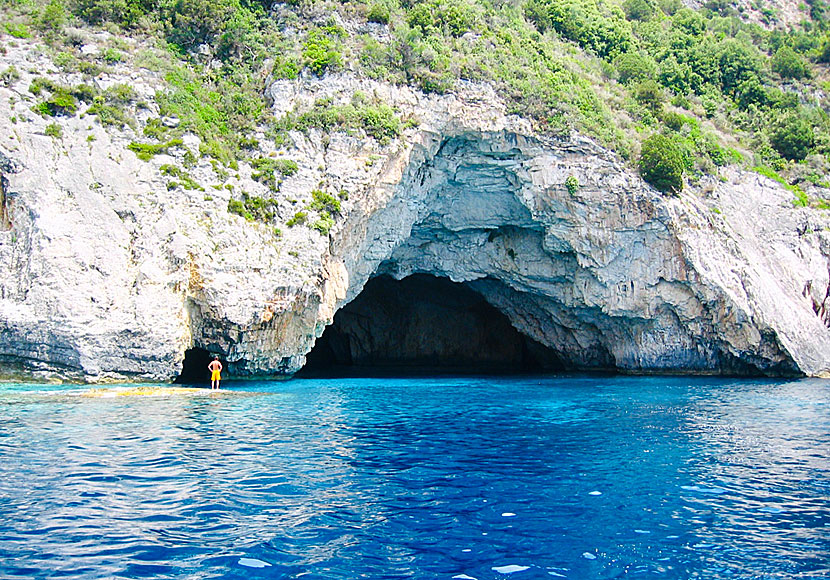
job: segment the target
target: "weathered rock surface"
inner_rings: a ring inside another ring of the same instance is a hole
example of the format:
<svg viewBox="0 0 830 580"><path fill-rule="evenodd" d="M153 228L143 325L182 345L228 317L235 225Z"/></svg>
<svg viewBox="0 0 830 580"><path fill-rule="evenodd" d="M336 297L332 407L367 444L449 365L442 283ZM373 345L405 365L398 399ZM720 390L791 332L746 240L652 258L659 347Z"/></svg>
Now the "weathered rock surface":
<svg viewBox="0 0 830 580"><path fill-rule="evenodd" d="M828 220L815 210L792 208L791 195L767 179L735 169L676 198L661 197L609 152L577 134L565 142L539 138L522 119L507 115L495 94L486 87L461 86L455 94L437 97L344 76L273 82L268 91L277 113L308 106L321 96L348 103L356 90L394 106L401 117L418 121L387 146L357 134L293 134L297 149L273 151L298 162L299 172L284 181L278 194L281 238L270 227L227 213L231 189L270 196L245 167L223 183L204 159L191 172L206 190L168 189L158 167L179 161L179 153L142 162L126 149L133 131L107 131L83 116L61 120L63 139L45 136L46 121L31 112L27 72L13 87L0 89L0 299L0 359L6 369L96 381L130 379L172 380L180 371L185 350L195 346L223 354L234 374L295 373L337 310L355 298L373 275L384 274L400 279L419 272L464 283L501 311L518 331L553 350L567 368L612 368L635 372L670 371L822 375L830 371ZM327 236L307 227L283 225L308 202L314 188L349 193L333 228ZM29 61L18 69L60 74L25 44L0 58L0 66ZM151 74L129 79L149 95L158 88ZM572 175L580 186L571 193L564 183ZM197 150L198 137L185 140Z"/></svg>

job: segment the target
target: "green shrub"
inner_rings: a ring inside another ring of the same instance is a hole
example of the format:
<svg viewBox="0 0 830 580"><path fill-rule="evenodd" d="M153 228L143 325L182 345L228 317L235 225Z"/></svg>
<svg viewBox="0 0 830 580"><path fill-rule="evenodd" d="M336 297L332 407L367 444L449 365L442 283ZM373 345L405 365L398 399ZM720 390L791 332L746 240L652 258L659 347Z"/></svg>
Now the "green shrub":
<svg viewBox="0 0 830 580"><path fill-rule="evenodd" d="M292 160L286 159L276 159L275 162L275 171L286 177L294 175L298 170L298 166L296 162Z"/></svg>
<svg viewBox="0 0 830 580"><path fill-rule="evenodd" d="M136 100L137 96L133 88L127 84L119 83L108 88L104 93L105 97L108 102L120 104L124 105L132 103Z"/></svg>
<svg viewBox="0 0 830 580"><path fill-rule="evenodd" d="M732 162L731 152L719 144L714 136L710 134L706 134L702 140L702 149L715 166L720 167Z"/></svg>
<svg viewBox="0 0 830 580"><path fill-rule="evenodd" d="M400 133L400 120L395 114L392 108L385 104L381 104L376 106L368 105L357 108L357 115L359 119L360 125L366 133L381 142L385 142L392 138L397 137Z"/></svg>
<svg viewBox="0 0 830 580"><path fill-rule="evenodd" d="M600 57L606 59L613 59L616 55L630 51L635 42L630 26L621 10L610 7L592 0L529 0L525 5L525 16L542 31L553 29L561 35L585 48L590 49Z"/></svg>
<svg viewBox="0 0 830 580"><path fill-rule="evenodd" d="M407 14L406 21L408 26L419 31L424 35L429 35L437 30L436 21L430 3L418 3Z"/></svg>
<svg viewBox="0 0 830 580"><path fill-rule="evenodd" d="M341 29L334 27L319 27L309 30L303 44L303 57L305 65L317 76L322 76L327 72L339 70L342 66L341 48L339 38L343 33Z"/></svg>
<svg viewBox="0 0 830 580"><path fill-rule="evenodd" d="M77 111L78 104L76 98L65 88L59 86L45 102L45 106L50 116L73 116Z"/></svg>
<svg viewBox="0 0 830 580"><path fill-rule="evenodd" d="M44 134L53 138L59 139L63 137L63 132L61 126L56 123L52 123L47 125L44 130Z"/></svg>
<svg viewBox="0 0 830 580"><path fill-rule="evenodd" d="M804 60L798 53L788 46L782 46L776 51L771 60L771 69L785 79L801 79L808 76L808 71L807 64Z"/></svg>
<svg viewBox="0 0 830 580"><path fill-rule="evenodd" d="M234 12L240 9L239 0L177 0L168 5L165 16L169 23L167 30L168 41L185 49L190 49L213 39L223 31L227 23L232 19Z"/></svg>
<svg viewBox="0 0 830 580"><path fill-rule="evenodd" d="M639 52L627 52L617 57L614 62L616 68L618 72L620 82L625 83L642 81L654 78L657 68L654 59L647 55Z"/></svg>
<svg viewBox="0 0 830 580"><path fill-rule="evenodd" d="M694 36L699 36L703 34L706 29L706 22L703 16L698 12L687 7L683 7L675 11L671 23L672 29L687 35Z"/></svg>
<svg viewBox="0 0 830 580"><path fill-rule="evenodd" d="M663 92L661 86L655 81L650 79L638 83L634 88L634 97L639 104L656 114L661 111L663 104Z"/></svg>
<svg viewBox="0 0 830 580"><path fill-rule="evenodd" d="M251 221L269 222L274 219L278 205L277 199L269 198L263 198L255 196L250 196L246 193L242 193L242 201L232 199L228 202L228 212L243 216L246 220Z"/></svg>
<svg viewBox="0 0 830 580"><path fill-rule="evenodd" d="M830 36L826 36L823 40L816 59L818 62L828 64L826 63L830 63Z"/></svg>
<svg viewBox="0 0 830 580"><path fill-rule="evenodd" d="M243 202L235 199L230 199L228 203L228 212L234 214L239 215L243 217L248 221L254 221L253 215L247 211L245 207Z"/></svg>
<svg viewBox="0 0 830 580"><path fill-rule="evenodd" d="M810 207L810 200L806 193L799 186L794 186L795 190L794 192L796 197L792 202L794 207Z"/></svg>
<svg viewBox="0 0 830 580"><path fill-rule="evenodd" d="M309 209L317 210L318 212L339 213L341 209L341 204L339 199L319 189L316 189L311 192L312 197L312 201L308 206Z"/></svg>
<svg viewBox="0 0 830 580"><path fill-rule="evenodd" d="M27 25L21 23L17 23L7 22L5 25L5 29L10 36L21 39L27 39L32 37L32 34Z"/></svg>
<svg viewBox="0 0 830 580"><path fill-rule="evenodd" d="M74 72L78 70L79 63L77 58L71 54L61 51L54 56L53 61L57 67L66 72Z"/></svg>
<svg viewBox="0 0 830 580"><path fill-rule="evenodd" d="M285 79L292 80L298 77L301 67L299 63L291 58L280 54L275 60L272 70L272 75L274 79Z"/></svg>
<svg viewBox="0 0 830 580"><path fill-rule="evenodd" d="M476 18L473 5L463 0L435 0L436 11L435 16L438 26L447 34L454 37L459 37L472 29Z"/></svg>
<svg viewBox="0 0 830 580"><path fill-rule="evenodd" d="M70 89L71 93L80 101L86 103L92 103L99 94L99 92L97 88L91 85L85 84L79 84Z"/></svg>
<svg viewBox="0 0 830 580"><path fill-rule="evenodd" d="M43 101L31 106L31 110L42 117L46 117L51 116L49 109L45 101Z"/></svg>
<svg viewBox="0 0 830 580"><path fill-rule="evenodd" d="M399 135L401 130L401 124L393 109L387 105L383 104L377 105L365 102L359 98L355 98L351 104L338 106L333 104L327 99L317 100L312 109L300 115L296 122L296 127L304 131L312 127L327 130L341 130L362 129L368 135L383 143Z"/></svg>
<svg viewBox="0 0 830 580"><path fill-rule="evenodd" d="M572 196L576 194L579 188L579 184L578 180L575 176L571 175L566 178L565 183L566 188L568 192Z"/></svg>
<svg viewBox="0 0 830 580"><path fill-rule="evenodd" d="M748 79L760 77L762 70L762 58L757 48L734 39L726 39L717 45L717 64L720 75L722 90L727 94L734 94L739 86Z"/></svg>
<svg viewBox="0 0 830 580"><path fill-rule="evenodd" d="M225 63L235 67L243 64L259 62L275 41L276 37L269 34L271 26L264 11L242 1L237 6L233 7L230 19L222 25L217 39L213 41L217 56ZM280 49L273 52L282 52Z"/></svg>
<svg viewBox="0 0 830 580"><path fill-rule="evenodd" d="M626 16L629 20L646 21L650 19L656 12L656 7L648 0L624 0L622 6Z"/></svg>
<svg viewBox="0 0 830 580"><path fill-rule="evenodd" d="M191 190L197 190L204 191L204 188L191 177L190 174L179 167L175 165L167 164L163 164L159 169L162 174L163 175L177 178L179 181L177 185L181 185L184 189Z"/></svg>
<svg viewBox="0 0 830 580"><path fill-rule="evenodd" d="M156 5L152 0L74 0L74 10L77 15L91 24L100 24L104 22L112 22L125 27L131 27L136 25L139 19Z"/></svg>
<svg viewBox="0 0 830 580"><path fill-rule="evenodd" d="M680 10L684 7L682 0L657 0L657 4L659 8L665 15L669 16L673 16Z"/></svg>
<svg viewBox="0 0 830 580"><path fill-rule="evenodd" d="M104 68L98 64L93 62L82 61L78 61L78 70L83 74L91 77L95 77L99 75L104 72Z"/></svg>
<svg viewBox="0 0 830 580"><path fill-rule="evenodd" d="M681 131L685 125L690 125L697 128L697 121L691 117L677 113L673 111L662 113L661 120L666 127L676 132Z"/></svg>
<svg viewBox="0 0 830 580"><path fill-rule="evenodd" d="M310 226L314 229L318 231L323 235L327 235L335 223L333 218L328 212L324 211L320 213L320 217Z"/></svg>
<svg viewBox="0 0 830 580"><path fill-rule="evenodd" d="M184 144L181 139L172 139L164 143L154 144L131 142L127 148L135 153L138 158L144 161L148 161L154 156L158 154L167 153L171 148L180 147Z"/></svg>
<svg viewBox="0 0 830 580"><path fill-rule="evenodd" d="M291 160L285 159L275 159L264 157L260 157L250 161L253 170L252 178L267 185L273 190L277 190L276 174L287 177L296 173L298 169L297 163Z"/></svg>
<svg viewBox="0 0 830 580"><path fill-rule="evenodd" d="M295 215L286 222L287 227L292 227L296 225L300 225L305 224L308 218L307 212L303 211L297 211Z"/></svg>
<svg viewBox="0 0 830 580"><path fill-rule="evenodd" d="M747 109L753 104L762 106L767 104L768 100L768 92L757 77L753 77L743 81L738 87L735 97L736 102L741 109Z"/></svg>
<svg viewBox="0 0 830 580"><path fill-rule="evenodd" d="M170 130L170 129L163 124L161 119L157 118L152 118L147 121L143 129L143 134L148 137L159 140L163 140Z"/></svg>
<svg viewBox="0 0 830 580"><path fill-rule="evenodd" d="M107 48L102 52L102 57L105 62L109 64L115 64L123 61L123 56L118 50L111 48Z"/></svg>
<svg viewBox="0 0 830 580"><path fill-rule="evenodd" d="M815 143L815 138L812 125L806 118L796 113L790 113L773 124L769 137L772 147L781 155L787 159L799 161L805 158Z"/></svg>
<svg viewBox="0 0 830 580"><path fill-rule="evenodd" d="M391 15L389 7L385 4L379 3L375 3L370 8L367 14L367 21L385 25L389 23L390 17Z"/></svg>
<svg viewBox="0 0 830 580"><path fill-rule="evenodd" d="M105 126L113 126L122 127L135 125L135 120L125 111L120 107L108 104L103 96L98 96L93 101L89 108L87 109L86 114L96 116L100 123Z"/></svg>
<svg viewBox="0 0 830 580"><path fill-rule="evenodd" d="M644 180L652 185L661 192L678 194L683 188L684 161L682 152L678 146L672 139L660 134L656 134L643 141L640 158L638 164L640 173Z"/></svg>
<svg viewBox="0 0 830 580"><path fill-rule="evenodd" d="M37 19L36 24L37 29L48 34L55 34L61 31L67 19L67 13L62 3L58 0L52 0L45 6L44 6Z"/></svg>
<svg viewBox="0 0 830 580"><path fill-rule="evenodd" d="M11 86L20 80L21 76L15 65L11 65L4 70L5 71L0 72L0 83L7 87Z"/></svg>
<svg viewBox="0 0 830 580"><path fill-rule="evenodd" d="M217 138L211 138L199 144L199 151L201 155L215 159L227 167L233 167L236 163L235 154L227 140Z"/></svg>
<svg viewBox="0 0 830 580"><path fill-rule="evenodd" d="M778 87L769 87L766 91L766 101L769 106L776 109L792 111L798 110L799 104L798 95L793 92L780 90Z"/></svg>
<svg viewBox="0 0 830 580"><path fill-rule="evenodd" d="M679 62L674 55L670 55L661 62L658 68L658 72L657 77L662 85L673 92L677 95L685 95L691 90L693 85L696 81L696 75L688 62Z"/></svg>

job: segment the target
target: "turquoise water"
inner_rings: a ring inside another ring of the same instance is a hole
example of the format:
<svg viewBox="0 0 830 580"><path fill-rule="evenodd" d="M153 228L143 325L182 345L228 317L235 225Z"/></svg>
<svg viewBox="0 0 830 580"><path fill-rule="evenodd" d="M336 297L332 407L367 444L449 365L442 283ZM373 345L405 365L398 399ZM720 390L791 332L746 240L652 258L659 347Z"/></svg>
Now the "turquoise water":
<svg viewBox="0 0 830 580"><path fill-rule="evenodd" d="M439 579L672 578L733 579L830 578L830 381L743 381L678 378L565 377L304 380L240 383L213 395L203 390L168 395L88 397L81 386L0 385L0 578L172 578Z"/></svg>

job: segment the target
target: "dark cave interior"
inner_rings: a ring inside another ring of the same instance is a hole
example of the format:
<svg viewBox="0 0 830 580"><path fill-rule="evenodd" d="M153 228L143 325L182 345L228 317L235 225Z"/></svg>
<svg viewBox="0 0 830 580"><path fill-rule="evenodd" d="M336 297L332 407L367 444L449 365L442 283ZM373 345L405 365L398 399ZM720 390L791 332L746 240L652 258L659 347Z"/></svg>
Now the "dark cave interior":
<svg viewBox="0 0 830 580"><path fill-rule="evenodd" d="M309 355L300 376L368 376L381 374L486 374L527 373L562 370L562 362L554 351L523 335L512 326L508 318L467 285L425 274L417 274L398 280L384 275L370 279L360 294L336 313L332 324L328 326Z"/></svg>
<svg viewBox="0 0 830 580"><path fill-rule="evenodd" d="M195 347L185 351L185 356L181 373L174 382L176 384L193 384L203 386L210 386L210 372L207 367L213 359L214 354L205 349L199 347ZM224 370L228 368L226 361L220 357L220 361ZM226 373L223 371L223 378Z"/></svg>

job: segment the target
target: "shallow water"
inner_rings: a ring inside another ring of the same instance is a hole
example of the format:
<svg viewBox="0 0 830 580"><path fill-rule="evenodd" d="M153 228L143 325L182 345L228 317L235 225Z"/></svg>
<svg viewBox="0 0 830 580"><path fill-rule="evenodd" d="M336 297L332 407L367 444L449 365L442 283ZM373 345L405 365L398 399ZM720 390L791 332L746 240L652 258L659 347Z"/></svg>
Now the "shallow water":
<svg viewBox="0 0 830 580"><path fill-rule="evenodd" d="M204 390L130 393L118 388L92 393L79 386L0 385L0 577L135 578L496 579L650 577L724 579L830 578L830 381L743 381L679 378L567 377L300 380L237 384L216 394Z"/></svg>

